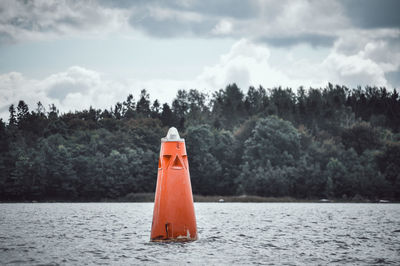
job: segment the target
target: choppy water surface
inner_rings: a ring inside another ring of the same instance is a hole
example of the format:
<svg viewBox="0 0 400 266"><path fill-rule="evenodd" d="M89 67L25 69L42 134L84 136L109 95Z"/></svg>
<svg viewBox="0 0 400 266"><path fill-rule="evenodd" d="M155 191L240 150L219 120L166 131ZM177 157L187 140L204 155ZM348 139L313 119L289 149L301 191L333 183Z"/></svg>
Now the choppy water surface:
<svg viewBox="0 0 400 266"><path fill-rule="evenodd" d="M400 204L321 204L299 203L195 203L199 236L199 240L191 243L150 243L149 239L152 216L153 203L56 203L38 204L0 204L0 264L44 264L57 265L72 264L76 265L91 264L151 264L155 263L170 264L174 263L211 264L305 264L310 265L330 263L334 265L351 264L386 264L400 265Z"/></svg>

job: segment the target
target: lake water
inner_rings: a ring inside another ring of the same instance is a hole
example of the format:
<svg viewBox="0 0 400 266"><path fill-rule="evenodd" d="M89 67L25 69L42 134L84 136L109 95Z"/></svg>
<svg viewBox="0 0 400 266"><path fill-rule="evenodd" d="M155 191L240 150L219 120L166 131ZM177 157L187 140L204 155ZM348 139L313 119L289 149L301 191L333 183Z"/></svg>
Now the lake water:
<svg viewBox="0 0 400 266"><path fill-rule="evenodd" d="M195 203L199 237L198 241L187 243L149 243L153 203L33 203L31 204L0 204L0 265L30 265L41 264L49 265L120 264L184 264L188 263L204 265L225 264L316 265L321 264L344 265L400 265L400 204L338 204L286 203Z"/></svg>

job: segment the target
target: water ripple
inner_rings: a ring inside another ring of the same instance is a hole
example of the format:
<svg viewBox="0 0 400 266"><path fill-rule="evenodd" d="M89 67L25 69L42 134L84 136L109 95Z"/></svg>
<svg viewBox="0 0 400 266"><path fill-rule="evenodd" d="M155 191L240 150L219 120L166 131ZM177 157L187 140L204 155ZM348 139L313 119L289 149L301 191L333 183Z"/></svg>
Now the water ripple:
<svg viewBox="0 0 400 266"><path fill-rule="evenodd" d="M0 204L0 265L37 265L126 264L212 264L315 265L321 264L344 265L400 265L400 205L392 204L331 204L277 203L195 203L199 236L199 241L187 243L149 243L153 203L83 203L69 204L52 204Z"/></svg>

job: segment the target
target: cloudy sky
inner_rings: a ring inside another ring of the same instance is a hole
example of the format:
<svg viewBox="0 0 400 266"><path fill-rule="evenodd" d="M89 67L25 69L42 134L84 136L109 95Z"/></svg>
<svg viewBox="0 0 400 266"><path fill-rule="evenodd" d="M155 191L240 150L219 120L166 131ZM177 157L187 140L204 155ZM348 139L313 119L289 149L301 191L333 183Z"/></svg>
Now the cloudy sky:
<svg viewBox="0 0 400 266"><path fill-rule="evenodd" d="M400 87L400 1L394 0L373 1L369 0L336 1L330 0L303 1L235 0L186 0L158 1L154 0L86 1L28 1L0 0L0 117L7 121L9 105L23 99L33 108L39 100L46 106L53 103L63 112L90 107L108 108L132 93L137 100L140 90L146 88L153 99L170 102L177 90L194 88L209 92L225 87L229 83L236 82L245 92L249 85L271 87L282 85L296 89L300 86L324 86L329 82L353 87L367 85L385 86L391 89Z"/></svg>

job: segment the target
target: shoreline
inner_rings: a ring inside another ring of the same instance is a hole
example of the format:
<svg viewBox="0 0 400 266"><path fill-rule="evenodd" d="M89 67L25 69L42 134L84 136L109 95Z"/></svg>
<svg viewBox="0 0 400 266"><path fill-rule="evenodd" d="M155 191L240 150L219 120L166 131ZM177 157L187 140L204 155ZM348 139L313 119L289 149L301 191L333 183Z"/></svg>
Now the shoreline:
<svg viewBox="0 0 400 266"><path fill-rule="evenodd" d="M289 197L265 197L249 195L231 196L213 196L193 195L194 202L201 203L277 203L382 203L400 203L400 202L383 199L377 199L373 200L361 198L345 199L330 198L328 199L301 199ZM92 199L85 199L69 200L59 199L37 200L5 201L0 201L0 203L125 203L145 202L154 203L154 193L131 193L125 196L115 199L109 199L107 198L94 200Z"/></svg>

